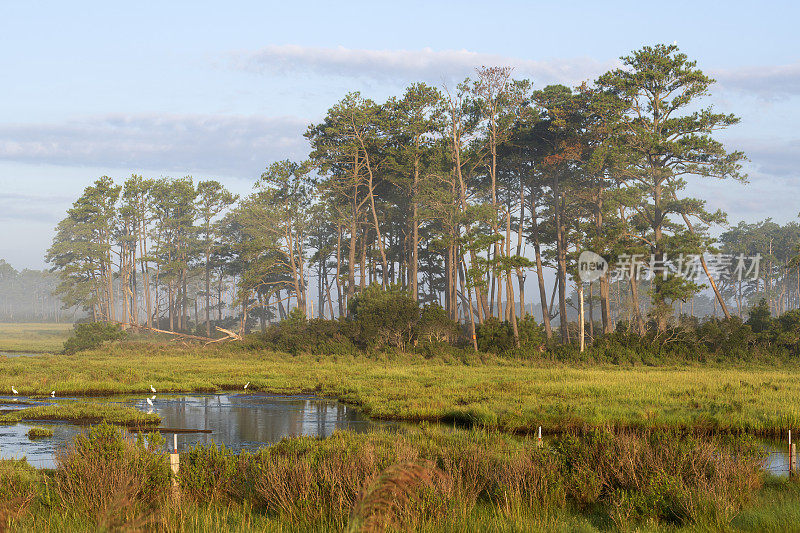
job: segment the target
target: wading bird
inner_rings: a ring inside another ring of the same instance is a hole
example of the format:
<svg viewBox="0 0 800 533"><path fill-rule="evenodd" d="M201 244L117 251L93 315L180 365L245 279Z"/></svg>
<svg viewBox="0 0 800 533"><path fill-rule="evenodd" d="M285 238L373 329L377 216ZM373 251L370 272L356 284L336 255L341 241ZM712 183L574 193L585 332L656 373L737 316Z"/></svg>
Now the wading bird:
<svg viewBox="0 0 800 533"><path fill-rule="evenodd" d="M245 385L244 388L245 390L248 389L248 388L250 384L249 380Z"/></svg>
<svg viewBox="0 0 800 533"><path fill-rule="evenodd" d="M151 398L146 398L146 401L148 405L152 407L153 405L153 399L155 399L155 395Z"/></svg>
<svg viewBox="0 0 800 533"><path fill-rule="evenodd" d="M54 390L50 392L52 393L50 394L51 398L54 398L55 396L55 392Z"/></svg>
<svg viewBox="0 0 800 533"><path fill-rule="evenodd" d="M151 383L150 388L151 392L155 393L157 392L155 388L154 388Z"/></svg>
<svg viewBox="0 0 800 533"><path fill-rule="evenodd" d="M18 395L19 394L17 390L16 390L14 386L11 387L12 392L14 395Z"/></svg>

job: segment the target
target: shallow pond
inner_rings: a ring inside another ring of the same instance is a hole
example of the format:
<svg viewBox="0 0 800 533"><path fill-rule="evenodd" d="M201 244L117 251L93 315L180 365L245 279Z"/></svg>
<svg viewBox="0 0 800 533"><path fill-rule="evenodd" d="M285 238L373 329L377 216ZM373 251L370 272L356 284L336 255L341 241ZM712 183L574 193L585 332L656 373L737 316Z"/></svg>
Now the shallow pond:
<svg viewBox="0 0 800 533"><path fill-rule="evenodd" d="M304 435L326 437L339 428L360 432L384 424L370 420L356 409L335 401L308 396L291 396L256 394L190 394L186 395L157 395L151 408L145 397L130 397L99 400L131 405L145 412L155 412L162 417L161 428L179 428L185 430L206 430L206 433L177 433L179 450L196 443L215 442L233 450L254 449L280 441L283 437ZM15 458L26 457L32 465L43 468L54 468L55 451L86 427L61 423L26 421L15 425L0 425L0 458ZM32 441L27 438L27 430L33 426L51 427L54 431L53 437ZM7 397L0 397L0 410L13 407L14 400ZM165 433L168 445L172 446L173 434ZM19 402L28 400L20 397Z"/></svg>
<svg viewBox="0 0 800 533"><path fill-rule="evenodd" d="M266 394L193 394L157 395L150 407L145 396L127 396L91 400L117 403L132 406L144 412L155 412L162 417L161 428L201 431L192 433L177 433L179 451L200 442L223 444L231 450L254 449L277 442L285 437L305 435L327 437L339 428L359 432L391 424L369 419L358 410L335 401L309 396L290 396ZM42 468L55 467L55 452L87 427L59 422L26 422L10 425L0 424L0 459L25 457L32 465ZM789 460L788 445L784 442L765 440L761 442L766 452L765 470L775 475L788 476ZM26 402L49 403L43 400L0 396L0 411L23 407ZM27 438L27 431L34 426L50 427L55 432L52 437L32 441ZM173 434L166 432L167 446L172 447Z"/></svg>

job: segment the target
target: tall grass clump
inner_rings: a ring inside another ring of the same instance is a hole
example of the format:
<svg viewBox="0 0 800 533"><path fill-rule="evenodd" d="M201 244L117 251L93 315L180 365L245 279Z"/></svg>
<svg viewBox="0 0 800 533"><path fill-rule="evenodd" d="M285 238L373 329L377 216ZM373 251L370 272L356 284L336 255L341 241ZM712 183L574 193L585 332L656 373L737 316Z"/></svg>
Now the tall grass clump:
<svg viewBox="0 0 800 533"><path fill-rule="evenodd" d="M39 473L23 459L21 460L6 460L0 461L0 531L4 531L16 520L25 515L38 493Z"/></svg>
<svg viewBox="0 0 800 533"><path fill-rule="evenodd" d="M447 496L452 496L452 486L450 478L430 462L397 463L384 470L361 494L350 516L348 532L380 532L388 530L407 530L414 525L419 515L441 517L447 509Z"/></svg>
<svg viewBox="0 0 800 533"><path fill-rule="evenodd" d="M325 440L307 438L287 439L274 447L236 456L227 451L198 446L182 459L181 486L196 502L209 501L224 504L245 504L270 516L305 529L324 527L355 531L404 530L431 527L458 519L468 523L479 510L488 508L506 520L519 520L523 517L551 520L568 508L583 514L600 514L619 529L642 523L659 523L671 526L726 527L741 508L749 503L762 482L761 459L755 447L745 442L724 442L659 431L638 435L598 429L585 435L562 435L540 449L531 441L521 441L495 432L467 431L446 432L425 428L397 433L380 432L364 435L337 433Z"/></svg>
<svg viewBox="0 0 800 533"><path fill-rule="evenodd" d="M580 434L561 434L539 447L534 441L485 430L449 430L428 426L358 434L340 431L326 439L303 437L286 439L273 447L238 454L213 446L197 446L182 455L176 495L160 435L136 441L124 437L120 429L103 424L92 429L59 454L54 473L39 473L25 464L0 461L0 522L18 531L61 530L78 531L117 530L180 531L225 529L229 523L232 530L321 531L458 531L480 529L526 531L547 531L570 524L602 529L693 530L729 530L737 525L772 524L762 508L787 517L800 498L792 487L767 487L766 491L785 500L777 506L764 499L760 452L745 440L703 438L652 429L636 434L600 429Z"/></svg>
<svg viewBox="0 0 800 533"><path fill-rule="evenodd" d="M665 431L650 431L643 435L615 434L610 431L596 430L581 438L566 436L555 443L555 449L562 458L564 480L570 497L581 507L602 504L617 527L622 528L629 523L650 520L682 525L702 525L720 528L728 524L762 484L761 453L754 444L741 440L726 443Z"/></svg>
<svg viewBox="0 0 800 533"><path fill-rule="evenodd" d="M165 453L157 450L163 447L163 437L156 434L149 436L149 443L142 438L135 441L126 438L119 428L103 423L89 429L88 434L77 436L72 446L57 454L57 469L55 475L55 489L64 512L82 514L100 530L112 530L122 526L141 527L154 520L170 493L170 472Z"/></svg>

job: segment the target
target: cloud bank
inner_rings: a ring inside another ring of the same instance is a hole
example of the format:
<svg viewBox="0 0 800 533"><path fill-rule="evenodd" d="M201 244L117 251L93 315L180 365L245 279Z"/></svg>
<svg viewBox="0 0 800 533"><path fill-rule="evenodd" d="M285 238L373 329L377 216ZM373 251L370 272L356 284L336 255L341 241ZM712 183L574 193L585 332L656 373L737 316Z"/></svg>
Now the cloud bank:
<svg viewBox="0 0 800 533"><path fill-rule="evenodd" d="M763 99L770 100L780 99L800 95L800 61L793 64L752 67L712 71L713 76L722 88L756 96Z"/></svg>
<svg viewBox="0 0 800 533"><path fill-rule="evenodd" d="M43 195L0 192L0 221L32 221L53 223L60 217L62 208L73 200L63 195Z"/></svg>
<svg viewBox="0 0 800 533"><path fill-rule="evenodd" d="M295 45L269 45L257 51L231 53L231 63L234 68L261 73L313 72L319 74L373 79L379 81L400 81L423 80L435 83L443 81L457 80L474 73L474 68L482 66L514 66L516 77L531 77L538 84L560 83L574 85L592 78L617 65L616 61L602 62L589 58L580 58L546 61L536 61L475 52L467 50L444 50L438 51L428 48L417 50L380 50L314 47Z"/></svg>
<svg viewBox="0 0 800 533"><path fill-rule="evenodd" d="M256 177L270 160L303 156L305 141L302 135L307 122L294 117L227 116L201 115L112 114L52 124L0 124L0 160L28 163L44 163L73 166L93 166L189 173L201 172L239 177Z"/></svg>

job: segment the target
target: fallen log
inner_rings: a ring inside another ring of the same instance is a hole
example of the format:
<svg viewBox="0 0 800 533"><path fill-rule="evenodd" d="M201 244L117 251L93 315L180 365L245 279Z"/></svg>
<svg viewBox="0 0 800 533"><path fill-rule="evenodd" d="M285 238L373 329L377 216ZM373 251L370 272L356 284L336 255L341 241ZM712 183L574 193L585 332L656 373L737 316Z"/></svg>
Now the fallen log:
<svg viewBox="0 0 800 533"><path fill-rule="evenodd" d="M131 427L127 430L132 433L148 432L156 432L164 434L174 433L185 434L209 434L213 431L209 429L178 428L165 428L159 427L155 428L141 427Z"/></svg>
<svg viewBox="0 0 800 533"><path fill-rule="evenodd" d="M194 340L207 343L206 345L213 343L231 340L242 340L239 335L229 330L217 326L216 329L226 334L228 336L216 339L208 337L194 335L166 330L145 326L118 322L114 322L120 325L133 329L143 330L175 336L178 341L189 340Z"/></svg>

